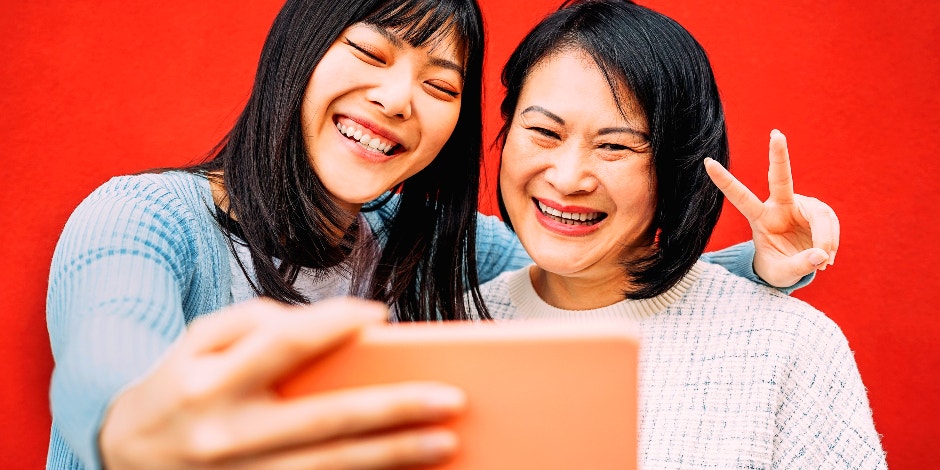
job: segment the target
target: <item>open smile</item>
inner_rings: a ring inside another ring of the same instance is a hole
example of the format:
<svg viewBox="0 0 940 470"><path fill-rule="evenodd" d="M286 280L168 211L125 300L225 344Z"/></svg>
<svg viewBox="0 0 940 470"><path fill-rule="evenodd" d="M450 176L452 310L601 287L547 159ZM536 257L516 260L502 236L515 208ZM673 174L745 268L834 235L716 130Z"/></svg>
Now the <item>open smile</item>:
<svg viewBox="0 0 940 470"><path fill-rule="evenodd" d="M336 128L348 139L357 143L367 150L380 153L386 156L390 156L404 149L399 143L385 137L377 135L377 133L368 129L349 119L344 119L336 120Z"/></svg>
<svg viewBox="0 0 940 470"><path fill-rule="evenodd" d="M541 213L554 221L567 225L593 226L605 219L608 215L603 212L568 212L550 207L537 199L532 198Z"/></svg>

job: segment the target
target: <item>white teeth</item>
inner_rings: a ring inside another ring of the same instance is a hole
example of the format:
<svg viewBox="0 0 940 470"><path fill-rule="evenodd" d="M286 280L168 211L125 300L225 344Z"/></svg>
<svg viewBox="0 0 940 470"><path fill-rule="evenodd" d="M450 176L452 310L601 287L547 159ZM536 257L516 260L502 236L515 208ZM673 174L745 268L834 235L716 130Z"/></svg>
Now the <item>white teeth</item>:
<svg viewBox="0 0 940 470"><path fill-rule="evenodd" d="M372 136L368 134L363 130L351 125L347 126L337 122L336 127L342 134L358 142L365 147L385 153L393 148L395 144L388 142L384 142L381 138Z"/></svg>
<svg viewBox="0 0 940 470"><path fill-rule="evenodd" d="M576 222L592 221L600 217L601 212L581 213L564 212L547 206L540 201L538 201L538 208L544 213L556 218L565 219L561 222L572 224Z"/></svg>

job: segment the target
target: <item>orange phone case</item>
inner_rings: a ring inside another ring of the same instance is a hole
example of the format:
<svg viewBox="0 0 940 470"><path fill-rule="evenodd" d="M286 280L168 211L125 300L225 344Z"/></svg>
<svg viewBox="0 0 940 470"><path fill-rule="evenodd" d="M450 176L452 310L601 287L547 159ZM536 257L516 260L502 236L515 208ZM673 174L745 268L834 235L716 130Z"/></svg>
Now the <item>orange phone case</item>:
<svg viewBox="0 0 940 470"><path fill-rule="evenodd" d="M639 341L636 327L626 322L582 322L522 321L495 323L442 323L396 324L366 328L359 336L300 370L281 385L280 392L286 397L342 388L410 380L434 380L459 386L468 394L467 411L447 424L459 435L460 450L453 459L439 468L477 470L522 469L635 469L637 464L637 372Z"/></svg>

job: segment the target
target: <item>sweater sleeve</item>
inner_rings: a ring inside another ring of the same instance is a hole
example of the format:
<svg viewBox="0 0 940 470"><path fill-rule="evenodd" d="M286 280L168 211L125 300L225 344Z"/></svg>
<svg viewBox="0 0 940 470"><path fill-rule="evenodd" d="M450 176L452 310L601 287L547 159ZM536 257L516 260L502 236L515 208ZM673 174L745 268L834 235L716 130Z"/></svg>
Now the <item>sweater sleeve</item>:
<svg viewBox="0 0 940 470"><path fill-rule="evenodd" d="M774 288L784 293L788 294L811 283L815 276L815 273L811 273L805 276L792 286L786 287L775 287L768 284L756 274L753 268L753 264L755 253L755 249L753 241L746 241L718 251L704 253L700 258L701 260L720 265L735 275L746 279L752 282Z"/></svg>
<svg viewBox="0 0 940 470"><path fill-rule="evenodd" d="M482 284L494 279L502 273L517 270L532 263L531 259L513 232L498 217L478 214L477 225L477 265L479 281Z"/></svg>
<svg viewBox="0 0 940 470"><path fill-rule="evenodd" d="M817 318L804 318L799 326L800 335L796 341L788 369L782 377L776 420L775 449L773 468L883 469L887 467L879 436L876 431L866 391L847 341L837 325L820 314Z"/></svg>
<svg viewBox="0 0 940 470"><path fill-rule="evenodd" d="M196 254L185 225L181 220L182 204L168 191L141 179L115 178L87 197L71 215L58 242L53 258L47 295L47 323L55 364L50 391L54 428L86 468L101 468L97 438L103 417L110 402L119 391L148 371L186 327L182 307ZM54 445L50 450L50 465L54 463Z"/></svg>

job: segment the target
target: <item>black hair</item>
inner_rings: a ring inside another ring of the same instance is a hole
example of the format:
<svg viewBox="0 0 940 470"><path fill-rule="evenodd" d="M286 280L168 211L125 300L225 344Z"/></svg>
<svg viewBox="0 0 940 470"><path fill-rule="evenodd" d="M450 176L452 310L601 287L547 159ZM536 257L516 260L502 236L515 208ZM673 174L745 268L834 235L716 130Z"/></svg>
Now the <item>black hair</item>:
<svg viewBox="0 0 940 470"><path fill-rule="evenodd" d="M289 303L304 303L310 301L292 286L302 266L323 274L339 268L349 260L360 231L353 219L336 205L309 163L301 127L301 105L313 70L343 30L358 21L387 29L415 48L454 36L463 50L465 68L460 111L455 130L433 162L392 190L398 198L384 198L364 206L363 211L374 210L391 199L397 200L390 219L376 236L385 242L378 262L352 263L356 266L375 266L374 272L352 272L354 285L366 285L364 296L390 304L399 320L466 319L465 289L478 309L485 312L478 288L475 247L476 213L482 145L482 72L484 37L481 11L474 0L349 0L339 3L327 0L288 0L276 17L264 44L251 95L232 129L212 151L207 162L188 169L224 183L229 209L217 216L224 231L241 239L249 250L257 282L252 284L256 293Z"/></svg>
<svg viewBox="0 0 940 470"><path fill-rule="evenodd" d="M500 107L504 122L497 142L502 146L512 122L521 90L533 68L552 55L567 50L581 50L590 55L605 76L615 99L622 104L624 88L633 94L647 120L657 192L656 208L652 228L657 233L650 255L623 263L633 286L624 296L633 299L650 298L667 291L685 275L703 252L720 214L724 197L706 174L702 160L708 156L728 167L729 152L724 114L713 72L704 49L682 26L666 16L626 0L574 0L563 3L559 10L547 17L528 34L512 54L501 75L506 95ZM509 222L502 197L497 195L503 220Z"/></svg>

